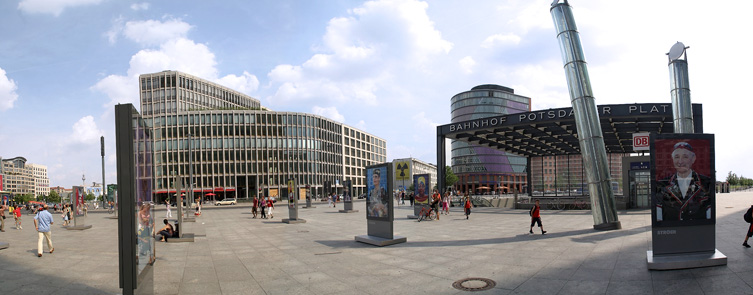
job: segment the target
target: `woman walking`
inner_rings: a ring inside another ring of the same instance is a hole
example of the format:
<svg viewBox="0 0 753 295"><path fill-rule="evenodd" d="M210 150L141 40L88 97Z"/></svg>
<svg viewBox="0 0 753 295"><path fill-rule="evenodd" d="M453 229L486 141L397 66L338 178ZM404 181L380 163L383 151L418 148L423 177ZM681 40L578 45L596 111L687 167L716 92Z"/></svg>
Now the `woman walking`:
<svg viewBox="0 0 753 295"><path fill-rule="evenodd" d="M468 220L471 213L471 206L472 206L469 194L466 191L464 199L464 204L466 219Z"/></svg>

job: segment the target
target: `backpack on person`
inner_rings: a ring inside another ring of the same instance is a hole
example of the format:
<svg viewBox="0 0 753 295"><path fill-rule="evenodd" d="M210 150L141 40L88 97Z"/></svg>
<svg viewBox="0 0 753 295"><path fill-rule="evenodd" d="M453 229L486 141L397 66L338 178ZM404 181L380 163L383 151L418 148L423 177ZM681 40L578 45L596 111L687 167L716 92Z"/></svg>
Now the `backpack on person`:
<svg viewBox="0 0 753 295"><path fill-rule="evenodd" d="M746 222L749 223L753 223L753 206L751 206L746 212L743 217Z"/></svg>
<svg viewBox="0 0 753 295"><path fill-rule="evenodd" d="M535 208L535 206L531 208L529 212L529 216L533 217L532 216L533 212Z"/></svg>

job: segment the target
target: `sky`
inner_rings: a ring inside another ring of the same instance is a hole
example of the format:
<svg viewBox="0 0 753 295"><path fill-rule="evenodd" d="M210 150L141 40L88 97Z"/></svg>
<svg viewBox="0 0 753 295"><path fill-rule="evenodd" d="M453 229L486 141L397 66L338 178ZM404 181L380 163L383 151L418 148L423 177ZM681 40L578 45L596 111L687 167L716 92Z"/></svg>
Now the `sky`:
<svg viewBox="0 0 753 295"><path fill-rule="evenodd" d="M116 183L114 105L125 102L138 106L138 75L173 69L219 83L258 99L271 110L315 113L366 131L387 141L387 160L410 157L436 164L436 126L450 123L450 97L480 84L497 84L515 89L515 93L532 98L532 111L571 106L563 66L550 11L551 0L494 0L450 1L384 0L366 1L344 0L312 1L278 0L156 1L84 0L0 0L0 158L25 157L29 163L47 165L51 187L80 185L85 174L87 184L102 181L99 136L105 136L105 182ZM597 104L670 103L670 91L667 52L678 40L690 47L687 51L692 102L703 104L704 132L715 134L717 179L723 180L729 172L753 178L752 140L747 133L753 99L747 90L753 59L734 53L736 47L752 43L747 36L752 1L725 1L718 3L672 0L598 1L570 0L579 31Z"/></svg>

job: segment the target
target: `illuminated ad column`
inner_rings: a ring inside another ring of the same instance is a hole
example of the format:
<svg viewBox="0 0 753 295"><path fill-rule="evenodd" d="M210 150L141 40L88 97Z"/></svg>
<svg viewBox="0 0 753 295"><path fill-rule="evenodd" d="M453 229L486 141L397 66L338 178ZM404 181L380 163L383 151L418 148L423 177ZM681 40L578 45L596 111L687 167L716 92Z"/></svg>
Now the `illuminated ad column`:
<svg viewBox="0 0 753 295"><path fill-rule="evenodd" d="M552 4L550 11L553 18L561 51L573 110L575 114L575 120L580 147L588 183L595 229L600 230L620 229L611 182L605 144L595 101L591 87L586 63L579 36L572 12L567 0L562 3L556 0Z"/></svg>
<svg viewBox="0 0 753 295"><path fill-rule="evenodd" d="M353 210L353 203L352 199L353 191L352 184L351 180L347 180L343 182L343 194L344 208L343 210L339 210L339 212L344 213L352 213L359 212L359 210Z"/></svg>
<svg viewBox="0 0 753 295"><path fill-rule="evenodd" d="M132 104L120 104L115 106L116 149L117 165L118 204L119 216L118 221L119 285L122 290L122 294L154 294L153 265L156 260L154 239L153 196L152 192L153 176L151 135L149 129Z"/></svg>
<svg viewBox="0 0 753 295"><path fill-rule="evenodd" d="M647 251L648 269L678 269L702 267L727 264L727 257L715 248L716 205L715 200L715 151L713 134L650 134L652 208L652 251Z"/></svg>
<svg viewBox="0 0 753 295"><path fill-rule="evenodd" d="M85 200L85 196L84 187L78 186L74 186L72 194L73 213L73 217L74 225L65 227L66 229L71 230L84 230L88 229L92 227L92 225L86 225L86 217L84 213Z"/></svg>
<svg viewBox="0 0 753 295"><path fill-rule="evenodd" d="M378 246L385 246L407 242L407 237L393 236L394 207L394 199L392 196L393 189L392 172L392 166L390 162L366 167L367 190L366 199L366 214L368 234L355 237L355 241Z"/></svg>
<svg viewBox="0 0 753 295"><path fill-rule="evenodd" d="M430 174L417 174L413 176L414 196L414 210L413 215L408 216L409 219L417 219L420 213L423 208L429 209L429 205L428 203L429 197L428 193L431 186L430 179L431 181Z"/></svg>
<svg viewBox="0 0 753 295"><path fill-rule="evenodd" d="M286 194L288 206L289 215L289 219L282 219L283 223L293 224L298 223L305 223L306 220L298 218L298 191L296 188L296 183L294 179L287 179L287 186L284 192Z"/></svg>

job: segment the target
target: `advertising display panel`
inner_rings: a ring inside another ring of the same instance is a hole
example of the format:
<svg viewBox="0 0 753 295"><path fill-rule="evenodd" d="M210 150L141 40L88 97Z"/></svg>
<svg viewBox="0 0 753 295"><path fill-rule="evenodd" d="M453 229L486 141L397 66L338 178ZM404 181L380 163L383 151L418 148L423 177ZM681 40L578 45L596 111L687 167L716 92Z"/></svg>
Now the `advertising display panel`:
<svg viewBox="0 0 753 295"><path fill-rule="evenodd" d="M651 154L652 190L652 226L657 227L705 225L715 224L715 177L714 140L713 135L695 134L668 134L666 135L656 135L653 139Z"/></svg>
<svg viewBox="0 0 753 295"><path fill-rule="evenodd" d="M347 180L343 182L343 200L345 204L352 204L352 182L349 180Z"/></svg>
<svg viewBox="0 0 753 295"><path fill-rule="evenodd" d="M152 188L152 143L149 130L139 115L139 117L134 128L135 160L136 193L134 201L137 209L136 215L137 225L137 241L139 252L135 255L138 262L138 271L141 272L146 265L151 265L155 260L155 240L153 237L155 233L154 206Z"/></svg>
<svg viewBox="0 0 753 295"><path fill-rule="evenodd" d="M83 209L85 200L84 187L74 186L73 189L73 198L72 202L74 206L74 213L76 217L85 215Z"/></svg>
<svg viewBox="0 0 753 295"><path fill-rule="evenodd" d="M421 213L420 212L423 207L428 207L429 193L429 189L431 186L430 179L431 179L429 174L417 174L413 176L413 185L415 190L414 197L414 215L417 216Z"/></svg>
<svg viewBox="0 0 753 295"><path fill-rule="evenodd" d="M387 184L387 179L388 177L386 165L368 167L366 171L367 177L367 190L366 207L367 219L372 220L392 221L391 210L390 206L392 198L388 195Z"/></svg>

